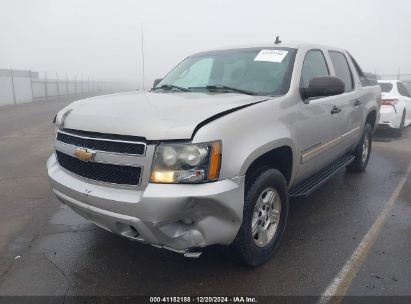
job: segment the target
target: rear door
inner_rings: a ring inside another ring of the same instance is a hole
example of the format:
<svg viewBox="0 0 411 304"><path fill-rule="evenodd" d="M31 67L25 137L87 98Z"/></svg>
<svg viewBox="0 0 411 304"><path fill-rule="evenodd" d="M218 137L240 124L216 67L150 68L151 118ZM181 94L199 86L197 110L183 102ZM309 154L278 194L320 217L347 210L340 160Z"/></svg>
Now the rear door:
<svg viewBox="0 0 411 304"><path fill-rule="evenodd" d="M339 155L345 153L353 148L359 139L362 129L362 123L363 105L365 102L364 96L361 95L362 89L359 79L354 73L349 63L349 58L343 51L329 50L328 53L333 69L333 74L344 82L345 86L345 92L337 97L335 102L337 106L341 111L336 118L336 122L339 126L335 130L334 138L340 138L334 148Z"/></svg>

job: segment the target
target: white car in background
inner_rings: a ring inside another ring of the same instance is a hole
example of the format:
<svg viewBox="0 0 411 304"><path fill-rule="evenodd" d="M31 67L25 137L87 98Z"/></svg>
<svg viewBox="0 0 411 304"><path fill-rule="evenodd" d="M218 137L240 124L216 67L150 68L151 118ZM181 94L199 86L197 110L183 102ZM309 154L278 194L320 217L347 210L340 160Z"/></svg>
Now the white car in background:
<svg viewBox="0 0 411 304"><path fill-rule="evenodd" d="M411 123L411 98L409 93L405 85L401 81L395 80L379 80L378 82L381 88L382 92L382 96L380 112L379 128L387 128L394 129L399 136L401 134L403 128Z"/></svg>

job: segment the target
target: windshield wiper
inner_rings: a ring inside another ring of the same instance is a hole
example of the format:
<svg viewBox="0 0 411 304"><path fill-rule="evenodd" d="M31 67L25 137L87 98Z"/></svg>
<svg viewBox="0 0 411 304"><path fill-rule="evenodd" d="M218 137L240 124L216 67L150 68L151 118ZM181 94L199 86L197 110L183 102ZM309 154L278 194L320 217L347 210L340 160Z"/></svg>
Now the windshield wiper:
<svg viewBox="0 0 411 304"><path fill-rule="evenodd" d="M188 89L205 89L211 91L219 91L228 92L228 91L240 93L250 95L256 95L256 93L251 91L241 89L227 86L223 85L208 85L204 87L191 87Z"/></svg>
<svg viewBox="0 0 411 304"><path fill-rule="evenodd" d="M163 89L167 90L176 89L187 92L191 91L189 89L174 85L170 84L164 84L158 87L153 88L152 91L159 89Z"/></svg>

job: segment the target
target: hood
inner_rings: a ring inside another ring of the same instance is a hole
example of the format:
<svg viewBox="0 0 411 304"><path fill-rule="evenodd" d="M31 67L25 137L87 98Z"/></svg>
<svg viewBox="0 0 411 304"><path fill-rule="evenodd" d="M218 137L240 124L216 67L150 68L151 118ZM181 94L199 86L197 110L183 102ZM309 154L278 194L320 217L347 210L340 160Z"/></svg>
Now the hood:
<svg viewBox="0 0 411 304"><path fill-rule="evenodd" d="M268 100L267 96L255 96L233 93L213 93L179 92L158 93L152 92L140 92L136 91L95 97L77 101L71 104L59 112L57 116L57 122L64 118L64 128L104 133L139 136L151 140L190 139L199 124L209 121L213 116L258 102Z"/></svg>

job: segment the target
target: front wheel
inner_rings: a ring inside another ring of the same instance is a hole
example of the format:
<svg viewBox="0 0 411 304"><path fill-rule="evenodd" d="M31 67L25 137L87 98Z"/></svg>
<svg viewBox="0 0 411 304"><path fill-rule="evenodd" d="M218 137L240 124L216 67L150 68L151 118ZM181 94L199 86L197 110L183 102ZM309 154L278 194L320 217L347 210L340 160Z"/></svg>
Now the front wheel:
<svg viewBox="0 0 411 304"><path fill-rule="evenodd" d="M353 162L348 166L347 165L347 170L353 172L360 172L364 171L368 163L371 151L372 145L372 129L371 124L367 123L364 128L362 136L360 141L353 153L355 158Z"/></svg>
<svg viewBox="0 0 411 304"><path fill-rule="evenodd" d="M267 169L247 183L245 196L243 216L243 221L239 231L232 245L230 246L236 258L240 260L241 262L250 266L256 266L261 264L268 260L274 253L277 249L284 232L288 213L288 199L287 184L282 174L277 169Z"/></svg>

